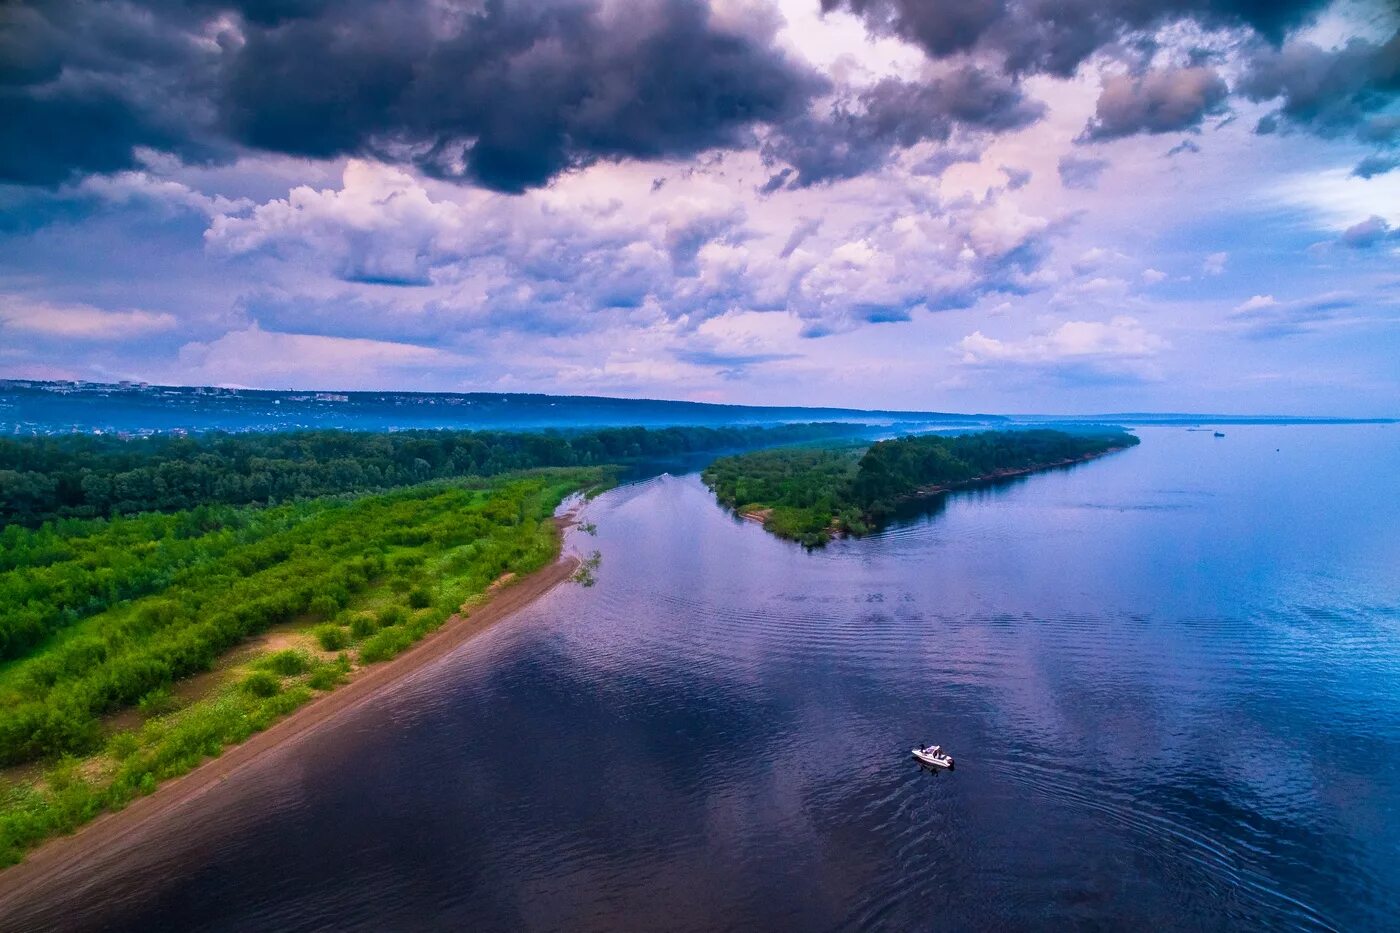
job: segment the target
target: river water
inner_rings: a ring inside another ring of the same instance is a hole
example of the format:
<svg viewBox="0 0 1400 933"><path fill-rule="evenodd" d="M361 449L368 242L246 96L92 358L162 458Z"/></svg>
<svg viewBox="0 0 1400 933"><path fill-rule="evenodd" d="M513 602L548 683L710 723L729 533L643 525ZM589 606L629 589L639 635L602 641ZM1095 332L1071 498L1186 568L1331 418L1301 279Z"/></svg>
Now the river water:
<svg viewBox="0 0 1400 933"><path fill-rule="evenodd" d="M604 555L596 587L567 586L322 731L245 771L162 825L155 837L92 870L84 884L37 897L6 929L203 930L801 930L1071 927L1145 929L1386 927L1400 914L1400 426L1232 427L1225 438L1179 429L1144 429L1142 446L1088 464L953 495L875 535L808 553L720 510L695 475L666 475L609 491L587 507L597 539L575 531L569 546ZM911 745L939 741L958 758L955 772L931 775L909 759Z"/></svg>

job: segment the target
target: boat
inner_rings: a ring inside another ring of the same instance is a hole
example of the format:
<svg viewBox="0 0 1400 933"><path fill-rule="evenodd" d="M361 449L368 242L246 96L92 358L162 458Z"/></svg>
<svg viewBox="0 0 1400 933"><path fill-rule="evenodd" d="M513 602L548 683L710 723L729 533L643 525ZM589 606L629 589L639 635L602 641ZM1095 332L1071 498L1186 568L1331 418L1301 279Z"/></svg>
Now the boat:
<svg viewBox="0 0 1400 933"><path fill-rule="evenodd" d="M911 750L912 756L922 764L931 768L941 768L950 770L954 769L954 760L952 756L943 751L940 745L928 745L915 748Z"/></svg>
<svg viewBox="0 0 1400 933"><path fill-rule="evenodd" d="M1214 437L1219 438L1225 437L1224 433L1217 431L1214 432Z"/></svg>

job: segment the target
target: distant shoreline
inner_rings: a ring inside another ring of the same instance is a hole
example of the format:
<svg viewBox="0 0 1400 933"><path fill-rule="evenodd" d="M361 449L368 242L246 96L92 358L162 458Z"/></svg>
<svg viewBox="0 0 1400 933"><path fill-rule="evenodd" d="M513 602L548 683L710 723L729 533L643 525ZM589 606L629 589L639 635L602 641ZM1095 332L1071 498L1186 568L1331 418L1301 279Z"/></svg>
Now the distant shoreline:
<svg viewBox="0 0 1400 933"><path fill-rule="evenodd" d="M996 481L1084 463L1121 451L1131 449L1131 446L1126 445L1084 454L1080 456L1053 462L1036 464L1024 467L999 470L957 482L920 488L901 499L902 502L916 502L941 495L950 492L996 482Z"/></svg>
<svg viewBox="0 0 1400 933"><path fill-rule="evenodd" d="M180 776L164 782L150 795L138 798L122 810L103 814L69 835L52 838L27 853L24 861L0 871L0 916L15 917L29 895L37 891L80 882L94 860L110 861L141 842L170 814L214 790L232 775L287 749L322 726L389 691L409 675L451 653L494 625L511 617L569 579L581 564L578 556L562 552L562 534L575 520L571 517L554 519L562 554L546 566L488 591L487 600L451 617L446 623L394 658L362 669L342 686L307 703L276 723Z"/></svg>

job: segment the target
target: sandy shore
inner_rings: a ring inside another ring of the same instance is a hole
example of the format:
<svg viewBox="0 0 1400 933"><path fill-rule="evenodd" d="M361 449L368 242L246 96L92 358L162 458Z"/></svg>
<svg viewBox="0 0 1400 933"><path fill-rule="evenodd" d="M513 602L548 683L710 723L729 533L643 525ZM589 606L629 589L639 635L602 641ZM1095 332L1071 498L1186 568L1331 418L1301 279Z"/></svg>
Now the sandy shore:
<svg viewBox="0 0 1400 933"><path fill-rule="evenodd" d="M0 871L0 918L9 915L32 892L52 889L81 879L90 860L102 860L138 844L168 814L218 787L232 774L252 764L274 749L281 749L394 686L407 675L448 654L484 630L514 614L564 581L581 565L578 557L565 553L551 565L492 589L486 601L452 618L399 656L356 672L348 683L307 703L282 720L185 774L161 784L153 794L137 799L121 811L104 814L68 836L52 839L29 853L24 862ZM561 531L569 523L559 519Z"/></svg>

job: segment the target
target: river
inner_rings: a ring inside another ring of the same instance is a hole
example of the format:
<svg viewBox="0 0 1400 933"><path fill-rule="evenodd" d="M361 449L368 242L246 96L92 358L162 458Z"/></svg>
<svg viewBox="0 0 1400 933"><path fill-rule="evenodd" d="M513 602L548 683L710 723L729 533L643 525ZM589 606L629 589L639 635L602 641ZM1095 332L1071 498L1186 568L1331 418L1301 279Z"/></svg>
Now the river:
<svg viewBox="0 0 1400 933"><path fill-rule="evenodd" d="M1400 426L1227 427L1227 438L1175 428L1143 428L1141 446L1094 462L945 497L874 536L807 552L721 510L695 475L657 477L606 492L587 507L597 538L576 530L568 546L603 555L596 587L566 586L370 703L251 767L172 816L139 845L91 868L83 884L40 894L5 929L202 930L815 930L1051 927L1166 929L1307 927L1376 930L1400 912ZM921 771L908 754L921 741L941 742L958 760L951 774Z"/></svg>

